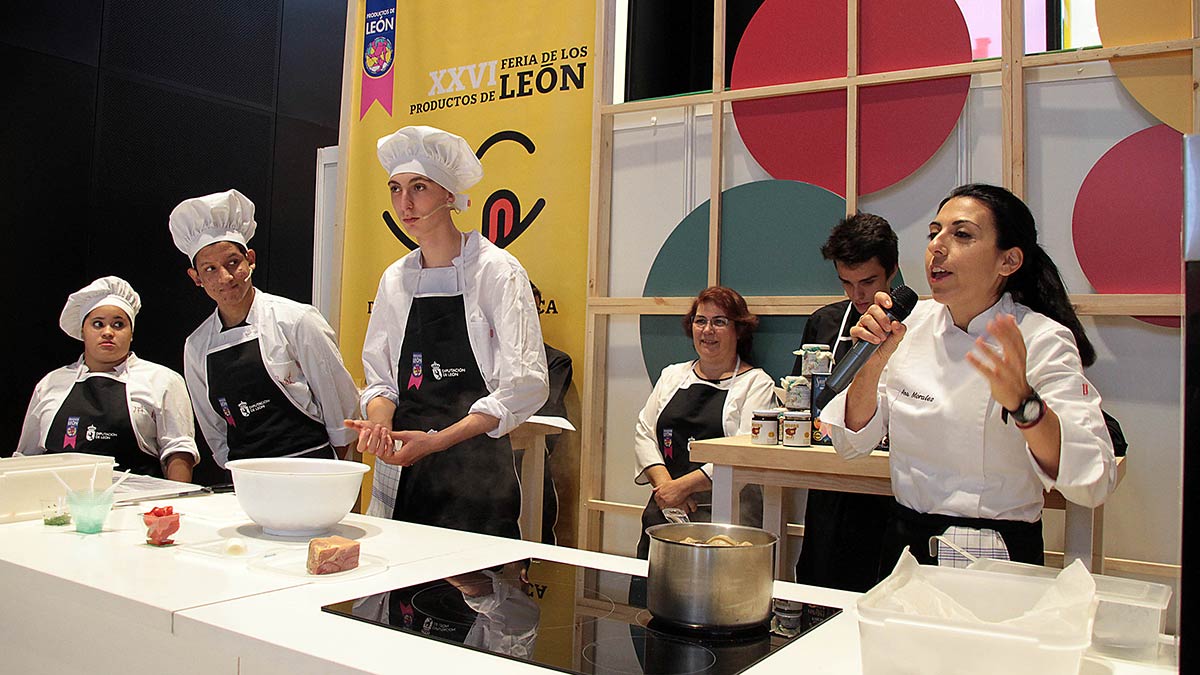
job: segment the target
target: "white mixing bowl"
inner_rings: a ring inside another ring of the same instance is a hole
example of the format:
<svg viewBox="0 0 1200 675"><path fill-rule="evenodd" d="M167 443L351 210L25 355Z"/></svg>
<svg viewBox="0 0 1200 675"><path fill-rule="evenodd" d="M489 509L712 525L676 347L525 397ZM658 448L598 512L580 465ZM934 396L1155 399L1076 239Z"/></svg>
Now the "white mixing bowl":
<svg viewBox="0 0 1200 675"><path fill-rule="evenodd" d="M237 499L245 513L268 534L282 536L314 536L326 532L344 518L353 506L361 487L363 476L370 468L359 462L306 458L255 458L230 461L225 466L231 470Z"/></svg>

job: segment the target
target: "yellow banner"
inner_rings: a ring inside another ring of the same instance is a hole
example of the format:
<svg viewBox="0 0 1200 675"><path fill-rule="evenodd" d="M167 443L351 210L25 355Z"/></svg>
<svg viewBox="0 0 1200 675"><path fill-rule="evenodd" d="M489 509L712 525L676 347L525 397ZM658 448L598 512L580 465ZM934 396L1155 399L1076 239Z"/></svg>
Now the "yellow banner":
<svg viewBox="0 0 1200 675"><path fill-rule="evenodd" d="M370 307L382 270L410 250L392 231L383 214L391 210L386 174L376 159L375 140L401 127L416 124L435 126L463 136L481 155L485 176L470 192L471 207L454 217L461 230L479 230L517 257L541 290L549 313L542 318L546 341L574 356L579 382L584 340L591 115L593 76L594 3L583 0L448 3L443 0L414 0L397 2L393 115L377 102L350 125L344 250L340 336L348 369L361 381L361 349ZM356 49L362 49L367 20L365 0L360 0ZM355 77L351 113L357 119L362 101L362 77Z"/></svg>
<svg viewBox="0 0 1200 675"><path fill-rule="evenodd" d="M376 159L376 139L406 125L433 125L464 137L481 158L485 177L469 191L471 205L454 219L461 230L478 230L519 259L544 296L542 327L546 342L573 356L575 381L567 401L574 423L580 423L577 390L581 383L585 334L589 178L595 20L595 5L589 0L537 0L455 3L442 0L403 0L393 3L358 0L357 34L350 47L357 54L351 105L343 107L353 115L343 158L348 172L339 342L349 371L362 384L361 348L374 295L383 269L410 251L391 209L386 173ZM574 500L564 493L575 493L577 470L566 485L560 485L560 532L573 529ZM569 451L571 466L577 466L578 435L566 434L554 459L556 481Z"/></svg>

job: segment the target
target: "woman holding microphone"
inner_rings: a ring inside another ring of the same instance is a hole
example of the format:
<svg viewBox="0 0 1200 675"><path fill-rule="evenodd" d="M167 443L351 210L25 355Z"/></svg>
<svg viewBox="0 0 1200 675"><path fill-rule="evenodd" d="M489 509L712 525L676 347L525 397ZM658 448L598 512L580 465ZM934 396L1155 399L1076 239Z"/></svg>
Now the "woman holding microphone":
<svg viewBox="0 0 1200 675"><path fill-rule="evenodd" d="M1055 487L1070 501L1090 507L1103 502L1115 484L1115 457L1100 409L1100 396L1082 372L1096 357L1072 306L1055 265L1038 243L1033 215L1020 199L1001 187L975 184L957 188L942 202L929 230L924 267L934 300L919 302L903 324L887 317L892 298L880 292L851 334L879 346L848 387L823 409L821 420L830 427L835 450L847 459L868 454L886 432L889 436L892 487L897 503L884 536L881 577L887 574L906 545L922 563L930 563L929 538L954 527L996 531L1012 561L1043 563L1042 517L1043 493Z"/></svg>

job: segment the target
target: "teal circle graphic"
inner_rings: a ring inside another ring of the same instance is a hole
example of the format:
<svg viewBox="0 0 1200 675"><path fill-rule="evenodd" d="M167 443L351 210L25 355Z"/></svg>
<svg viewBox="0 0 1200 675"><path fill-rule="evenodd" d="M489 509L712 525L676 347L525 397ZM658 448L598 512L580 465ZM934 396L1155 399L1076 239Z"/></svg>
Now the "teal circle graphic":
<svg viewBox="0 0 1200 675"><path fill-rule="evenodd" d="M765 180L741 185L722 192L721 270L720 283L746 296L795 295L837 295L843 292L832 263L823 259L820 250L833 226L846 216L845 199L821 187L797 181ZM682 219L661 247L647 277L642 297L693 297L707 286L708 227L710 202L706 201ZM760 325L755 334L753 360L775 378L790 374L807 316L760 316ZM643 361L652 381L656 381L662 369L668 365L696 357L691 340L684 335L679 316L644 315L639 319Z"/></svg>

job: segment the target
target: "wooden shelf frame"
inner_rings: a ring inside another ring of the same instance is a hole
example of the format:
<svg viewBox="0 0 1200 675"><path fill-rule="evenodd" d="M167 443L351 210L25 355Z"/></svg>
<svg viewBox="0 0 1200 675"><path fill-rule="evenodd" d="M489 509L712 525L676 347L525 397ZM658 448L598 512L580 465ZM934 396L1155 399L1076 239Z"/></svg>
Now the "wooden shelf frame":
<svg viewBox="0 0 1200 675"><path fill-rule="evenodd" d="M606 449L608 328L610 316L684 315L692 298L666 297L638 298L609 296L612 164L614 118L626 114L683 109L693 115L696 108L711 107L712 130L707 275L710 285L720 279L721 202L726 108L735 101L839 90L847 91L846 174L846 213L854 213L858 203L858 90L865 87L966 75L997 73L1001 74L1003 185L1024 199L1026 192L1025 82L1030 69L1108 60L1119 57L1191 51L1193 81L1200 72L1200 0L1192 0L1192 39L1026 55L1024 51L1024 0L1002 0L1002 56L998 59L861 75L858 66L858 0L847 0L847 75L843 77L730 90L725 81L725 0L714 0L712 92L615 104L612 97L615 0L598 0L596 16L596 84L594 88L589 228L588 297L581 454L579 547L602 551L602 514L637 515L642 506L609 501L604 499L604 454ZM1086 294L1071 297L1082 316L1181 316L1183 307L1182 295L1118 295ZM760 315L805 315L843 296L747 296L751 310ZM1200 88L1193 86L1192 133L1200 133ZM620 439L619 447L627 449L627 439Z"/></svg>

